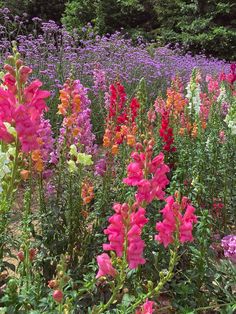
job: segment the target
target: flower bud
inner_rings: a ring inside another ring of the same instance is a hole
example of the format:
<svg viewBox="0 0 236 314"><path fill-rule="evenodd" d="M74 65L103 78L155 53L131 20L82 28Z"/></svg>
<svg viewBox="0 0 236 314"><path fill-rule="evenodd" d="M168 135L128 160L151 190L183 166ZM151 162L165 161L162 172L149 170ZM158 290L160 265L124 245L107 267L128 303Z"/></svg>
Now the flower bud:
<svg viewBox="0 0 236 314"><path fill-rule="evenodd" d="M24 259L24 252L23 251L19 251L17 254L18 259L22 262Z"/></svg>
<svg viewBox="0 0 236 314"><path fill-rule="evenodd" d="M154 140L152 139L148 141L148 145L153 146L154 146Z"/></svg>
<svg viewBox="0 0 236 314"><path fill-rule="evenodd" d="M59 285L57 280L50 280L48 283L48 287L52 289L56 289L58 286Z"/></svg>
<svg viewBox="0 0 236 314"><path fill-rule="evenodd" d="M52 295L54 300L59 303L61 303L63 299L63 292L60 290L56 290L52 293L54 294Z"/></svg>
<svg viewBox="0 0 236 314"><path fill-rule="evenodd" d="M7 57L7 61L9 64L13 66L15 62L14 57L11 55Z"/></svg>
<svg viewBox="0 0 236 314"><path fill-rule="evenodd" d="M11 65L7 64L4 65L4 70L10 73L11 75L15 77L16 74L15 71Z"/></svg>
<svg viewBox="0 0 236 314"><path fill-rule="evenodd" d="M143 146L139 141L136 145L136 150L143 150Z"/></svg>
<svg viewBox="0 0 236 314"><path fill-rule="evenodd" d="M25 181L28 180L30 172L31 171L25 170L21 170L20 174L21 178Z"/></svg>
<svg viewBox="0 0 236 314"><path fill-rule="evenodd" d="M7 284L8 289L12 292L15 292L17 289L18 288L16 279L10 279Z"/></svg>
<svg viewBox="0 0 236 314"><path fill-rule="evenodd" d="M64 272L63 271L59 271L58 276L62 278L64 276Z"/></svg>
<svg viewBox="0 0 236 314"><path fill-rule="evenodd" d="M37 251L35 248L31 248L29 251L29 258L31 262L33 261L36 255Z"/></svg>
<svg viewBox="0 0 236 314"><path fill-rule="evenodd" d="M23 65L23 61L20 59L19 58L16 62L16 66L18 69Z"/></svg>

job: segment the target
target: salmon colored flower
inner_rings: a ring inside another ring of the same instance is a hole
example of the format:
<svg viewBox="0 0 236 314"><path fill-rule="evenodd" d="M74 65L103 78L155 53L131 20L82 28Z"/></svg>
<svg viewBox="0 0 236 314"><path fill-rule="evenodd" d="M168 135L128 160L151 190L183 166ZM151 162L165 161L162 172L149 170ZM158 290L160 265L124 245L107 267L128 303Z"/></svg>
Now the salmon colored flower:
<svg viewBox="0 0 236 314"><path fill-rule="evenodd" d="M29 170L21 170L20 174L21 178L25 181L28 180L30 172Z"/></svg>
<svg viewBox="0 0 236 314"><path fill-rule="evenodd" d="M132 147L133 146L136 144L135 136L131 134L128 134L127 137L127 144Z"/></svg>
<svg viewBox="0 0 236 314"><path fill-rule="evenodd" d="M84 204L89 204L94 197L94 190L92 185L88 182L86 182L82 183L82 185L81 196Z"/></svg>
<svg viewBox="0 0 236 314"><path fill-rule="evenodd" d="M112 153L113 155L117 155L118 153L118 151L119 149L117 144L116 144L112 146Z"/></svg>

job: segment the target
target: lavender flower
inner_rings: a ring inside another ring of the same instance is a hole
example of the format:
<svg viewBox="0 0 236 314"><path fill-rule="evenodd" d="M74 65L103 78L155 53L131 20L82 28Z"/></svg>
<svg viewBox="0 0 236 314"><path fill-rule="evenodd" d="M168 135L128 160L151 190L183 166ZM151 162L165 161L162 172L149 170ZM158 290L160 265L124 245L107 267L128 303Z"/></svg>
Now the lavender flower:
<svg viewBox="0 0 236 314"><path fill-rule="evenodd" d="M107 87L106 84L106 80L105 71L104 71L97 66L93 71L94 86L93 87L95 94L98 94L99 91L106 91Z"/></svg>
<svg viewBox="0 0 236 314"><path fill-rule="evenodd" d="M106 171L106 159L104 158L102 158L98 160L95 166L95 170L94 174L98 176L104 176L104 175Z"/></svg>
<svg viewBox="0 0 236 314"><path fill-rule="evenodd" d="M228 103L224 102L223 101L221 108L221 112L224 118L225 117L226 117L228 113L229 109L229 107L230 107Z"/></svg>
<svg viewBox="0 0 236 314"><path fill-rule="evenodd" d="M227 235L229 236L225 236L221 241L221 244L224 250L224 253L225 257L229 258L233 263L236 263L236 235Z"/></svg>
<svg viewBox="0 0 236 314"><path fill-rule="evenodd" d="M43 161L46 163L50 160L49 159L51 152L53 152L54 141L52 132L51 127L50 121L43 118L43 116L42 115L40 125L37 133L40 143L40 149Z"/></svg>

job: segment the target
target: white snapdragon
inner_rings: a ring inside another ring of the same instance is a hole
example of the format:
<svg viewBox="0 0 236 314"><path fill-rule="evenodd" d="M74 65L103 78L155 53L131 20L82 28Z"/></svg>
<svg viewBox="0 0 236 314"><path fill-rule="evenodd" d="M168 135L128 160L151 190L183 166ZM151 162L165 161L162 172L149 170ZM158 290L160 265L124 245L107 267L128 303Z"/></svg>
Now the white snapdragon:
<svg viewBox="0 0 236 314"><path fill-rule="evenodd" d="M6 174L8 174L10 172L9 163L10 162L9 158L9 154L5 152L2 152L0 149L0 192L1 194L3 190L2 185L3 180Z"/></svg>
<svg viewBox="0 0 236 314"><path fill-rule="evenodd" d="M201 112L200 111L201 100L200 96L201 90L199 80L198 81L199 74L197 70L198 69L194 69L191 76L190 81L187 86L186 88L187 92L186 97L189 101L189 105L188 107L191 113L193 110L197 113Z"/></svg>

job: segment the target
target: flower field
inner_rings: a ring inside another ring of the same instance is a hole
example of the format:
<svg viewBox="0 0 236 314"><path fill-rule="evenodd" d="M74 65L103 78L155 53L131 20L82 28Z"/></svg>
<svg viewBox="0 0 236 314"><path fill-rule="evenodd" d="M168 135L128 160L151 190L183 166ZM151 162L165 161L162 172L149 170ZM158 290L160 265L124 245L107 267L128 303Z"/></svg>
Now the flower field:
<svg viewBox="0 0 236 314"><path fill-rule="evenodd" d="M0 50L0 224L0 313L48 313L133 314L210 313L234 314L236 310L236 113L236 65L225 61L207 58L203 55L182 54L178 48L171 50L167 47L156 48L150 44L139 43L135 45L119 33L105 36L95 36L91 24L86 25L81 34L75 31L70 33L52 21L46 23L35 17L32 31L24 30L25 17L12 19L7 9L1 9Z"/></svg>

